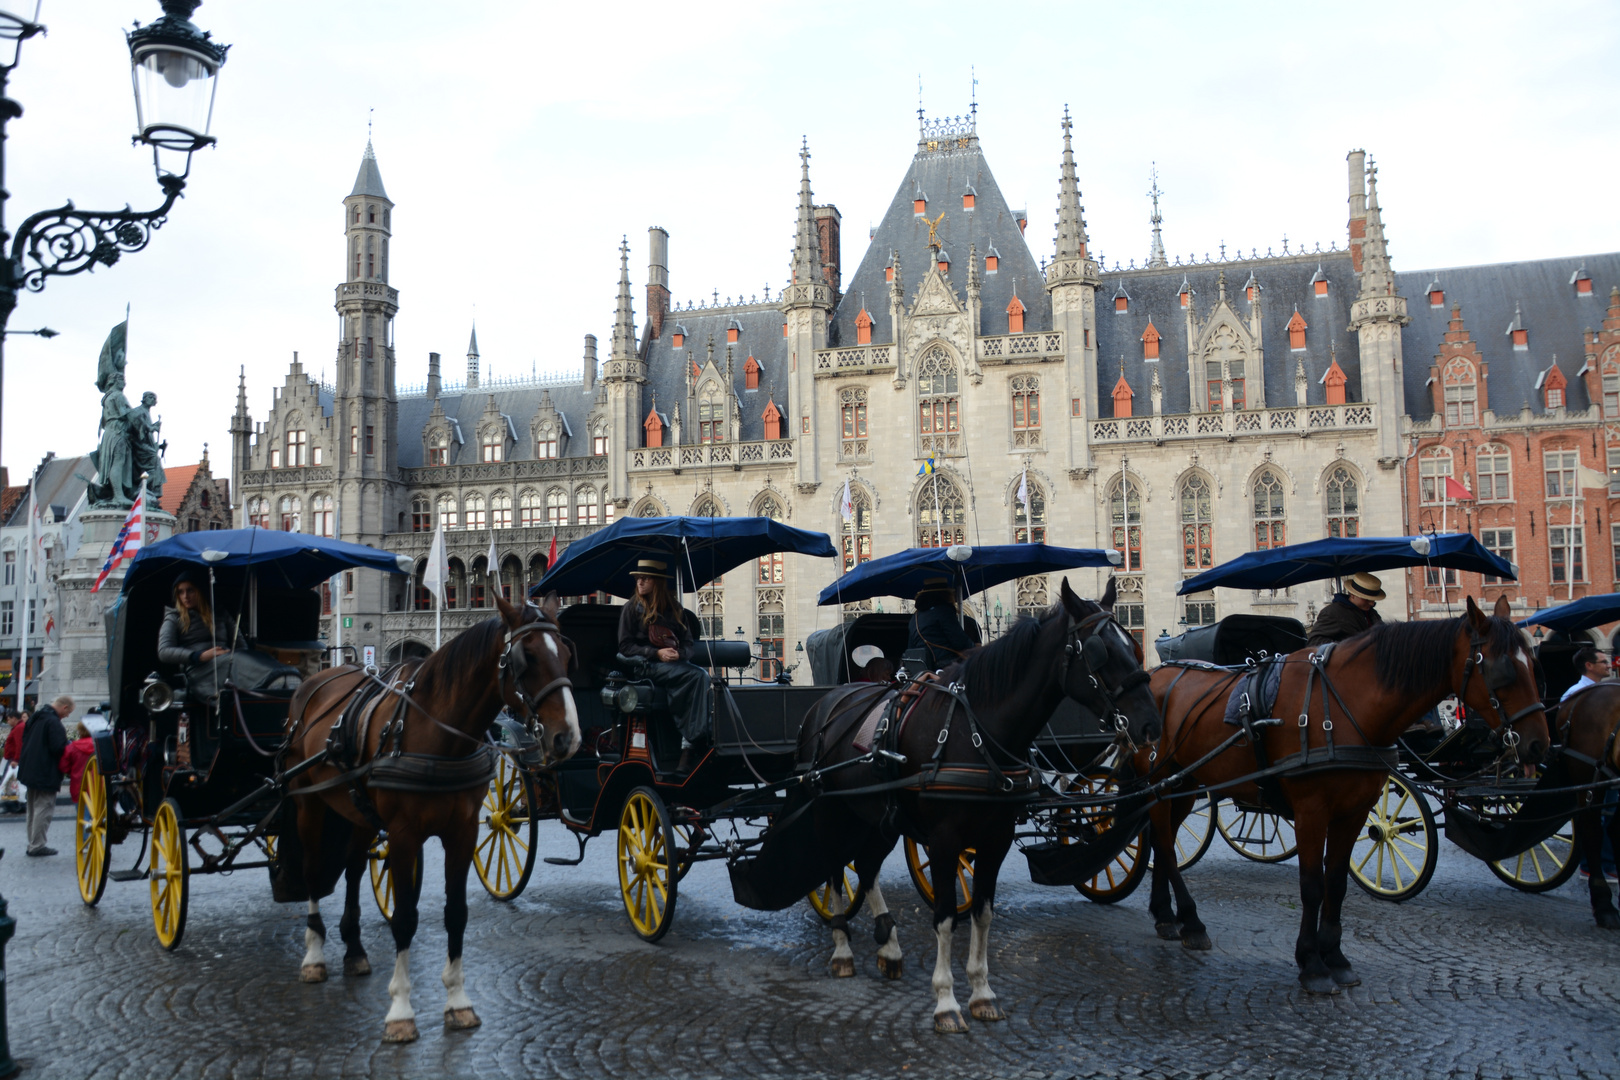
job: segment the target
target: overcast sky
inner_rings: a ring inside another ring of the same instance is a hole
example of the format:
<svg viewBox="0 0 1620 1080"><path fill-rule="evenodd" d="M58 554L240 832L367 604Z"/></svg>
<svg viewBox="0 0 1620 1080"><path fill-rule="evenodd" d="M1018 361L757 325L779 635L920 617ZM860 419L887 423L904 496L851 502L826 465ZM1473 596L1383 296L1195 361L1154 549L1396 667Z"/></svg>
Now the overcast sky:
<svg viewBox="0 0 1620 1080"><path fill-rule="evenodd" d="M964 113L976 69L980 143L1010 204L1028 207L1035 257L1051 254L1063 106L1074 110L1077 159L1093 251L1122 262L1148 253L1148 171L1156 160L1171 255L1344 240L1347 149L1364 146L1377 161L1393 260L1403 270L1616 250L1620 235L1613 199L1620 8L1611 3L1511 4L1099 4L542 4L208 0L195 22L232 46L214 114L218 148L199 154L185 198L146 251L22 297L10 328L54 327L61 337L6 339L3 457L17 483L46 451L83 453L96 438L95 359L104 336L130 303L129 390L158 392L171 466L196 461L206 441L224 475L238 367L246 366L252 414L261 420L295 350L312 374L331 373L338 332L332 293L342 274L341 199L350 191L374 114L374 145L394 211L391 282L401 292L396 334L401 382L420 382L431 350L458 376L475 307L486 374L579 369L582 335L610 333L620 235L629 235L638 321L643 317L647 226L670 230L670 285L677 300L778 290L788 275L800 137L809 137L816 199L841 208L847 273L903 178L915 146L919 72L929 116ZM44 0L48 36L27 42L9 91L26 109L6 143L7 224L70 199L83 208L152 207L160 200L147 155L128 144L135 120L122 27L160 14L154 0Z"/></svg>

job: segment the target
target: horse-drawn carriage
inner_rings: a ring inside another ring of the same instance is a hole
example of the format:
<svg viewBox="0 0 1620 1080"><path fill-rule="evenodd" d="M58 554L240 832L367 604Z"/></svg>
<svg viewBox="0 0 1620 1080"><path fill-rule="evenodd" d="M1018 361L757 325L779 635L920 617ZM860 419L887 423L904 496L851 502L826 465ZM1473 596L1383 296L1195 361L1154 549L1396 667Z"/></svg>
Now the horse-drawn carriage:
<svg viewBox="0 0 1620 1080"><path fill-rule="evenodd" d="M81 897L88 906L98 903L108 880L149 880L156 937L165 949L174 949L184 936L191 876L267 867L273 858L278 831L276 811L281 799L274 759L285 735L288 704L302 676L320 665L320 595L312 588L343 569L368 568L399 574L408 571L393 554L335 540L256 529L181 534L143 549L133 561L107 617L111 709L108 728L95 734L95 754L85 767L75 821L76 874ZM256 662L226 666L209 660L185 670L159 663L156 644L175 577L188 567L206 570L211 617L231 620L226 638L238 657L253 656ZM133 833L142 841L131 868L112 869L113 850ZM252 669L254 685L236 685Z"/></svg>

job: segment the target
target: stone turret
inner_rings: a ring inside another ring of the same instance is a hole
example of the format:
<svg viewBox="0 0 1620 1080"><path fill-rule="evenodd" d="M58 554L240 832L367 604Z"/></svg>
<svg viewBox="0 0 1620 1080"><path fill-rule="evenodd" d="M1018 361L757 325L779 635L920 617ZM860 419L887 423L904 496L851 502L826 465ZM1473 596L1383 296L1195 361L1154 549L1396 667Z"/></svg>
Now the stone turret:
<svg viewBox="0 0 1620 1080"><path fill-rule="evenodd" d="M801 177L795 229L794 247L790 263L791 279L782 296L793 378L787 416L794 439L798 440L796 479L802 490L811 491L820 483L820 455L816 450L821 433L816 410L813 375L815 349L826 346L828 319L835 299L825 271L809 171L810 154L806 144L801 147Z"/></svg>
<svg viewBox="0 0 1620 1080"><path fill-rule="evenodd" d="M1069 396L1084 403L1085 416L1081 423L1069 424L1063 449L1066 468L1083 472L1093 469L1089 442L1090 430L1085 420L1097 415L1097 357L1095 351L1096 292L1100 281L1097 264L1090 259L1072 145L1072 122L1066 107L1062 121L1063 148L1054 257L1046 270L1046 288L1051 297L1053 328L1065 332L1066 354L1065 370Z"/></svg>

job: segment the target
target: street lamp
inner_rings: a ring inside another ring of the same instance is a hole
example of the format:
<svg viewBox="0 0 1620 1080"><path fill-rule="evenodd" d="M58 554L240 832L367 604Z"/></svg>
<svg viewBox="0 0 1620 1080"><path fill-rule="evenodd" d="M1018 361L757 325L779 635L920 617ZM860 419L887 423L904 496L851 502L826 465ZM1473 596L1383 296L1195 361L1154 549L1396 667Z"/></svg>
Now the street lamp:
<svg viewBox="0 0 1620 1080"><path fill-rule="evenodd" d="M22 115L22 106L5 95L10 74L19 62L21 42L45 31L38 19L41 0L34 0L31 15L24 15L28 0L0 0L0 253L10 239L9 259L0 259L0 331L4 329L17 303L19 290L42 291L49 276L67 276L115 264L123 253L142 250L183 191L192 153L215 142L209 131L218 74L230 46L216 44L189 19L202 0L160 0L164 15L151 24L128 32L138 131L131 141L152 146L156 177L166 199L152 211L80 211L71 203L27 217L13 238L3 225L5 204L4 147L6 124ZM0 403L3 399L3 355L0 351Z"/></svg>

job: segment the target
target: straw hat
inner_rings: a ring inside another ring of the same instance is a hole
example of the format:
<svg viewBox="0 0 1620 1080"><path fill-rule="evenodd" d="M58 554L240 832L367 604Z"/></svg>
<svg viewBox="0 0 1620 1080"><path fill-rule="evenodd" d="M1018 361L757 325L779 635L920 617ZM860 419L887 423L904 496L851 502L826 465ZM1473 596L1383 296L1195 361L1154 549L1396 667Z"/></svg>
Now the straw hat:
<svg viewBox="0 0 1620 1080"><path fill-rule="evenodd" d="M639 560L634 570L630 571L630 577L644 577L671 580L671 576L668 572L668 564L657 560L644 558Z"/></svg>
<svg viewBox="0 0 1620 1080"><path fill-rule="evenodd" d="M1346 582L1346 591L1349 595L1375 601L1380 601L1386 598L1386 593L1382 590L1380 578L1370 573L1362 572L1354 575Z"/></svg>
<svg viewBox="0 0 1620 1080"><path fill-rule="evenodd" d="M881 658L885 655L880 647L868 644L857 647L851 652L851 659L856 667L863 668L873 660Z"/></svg>

